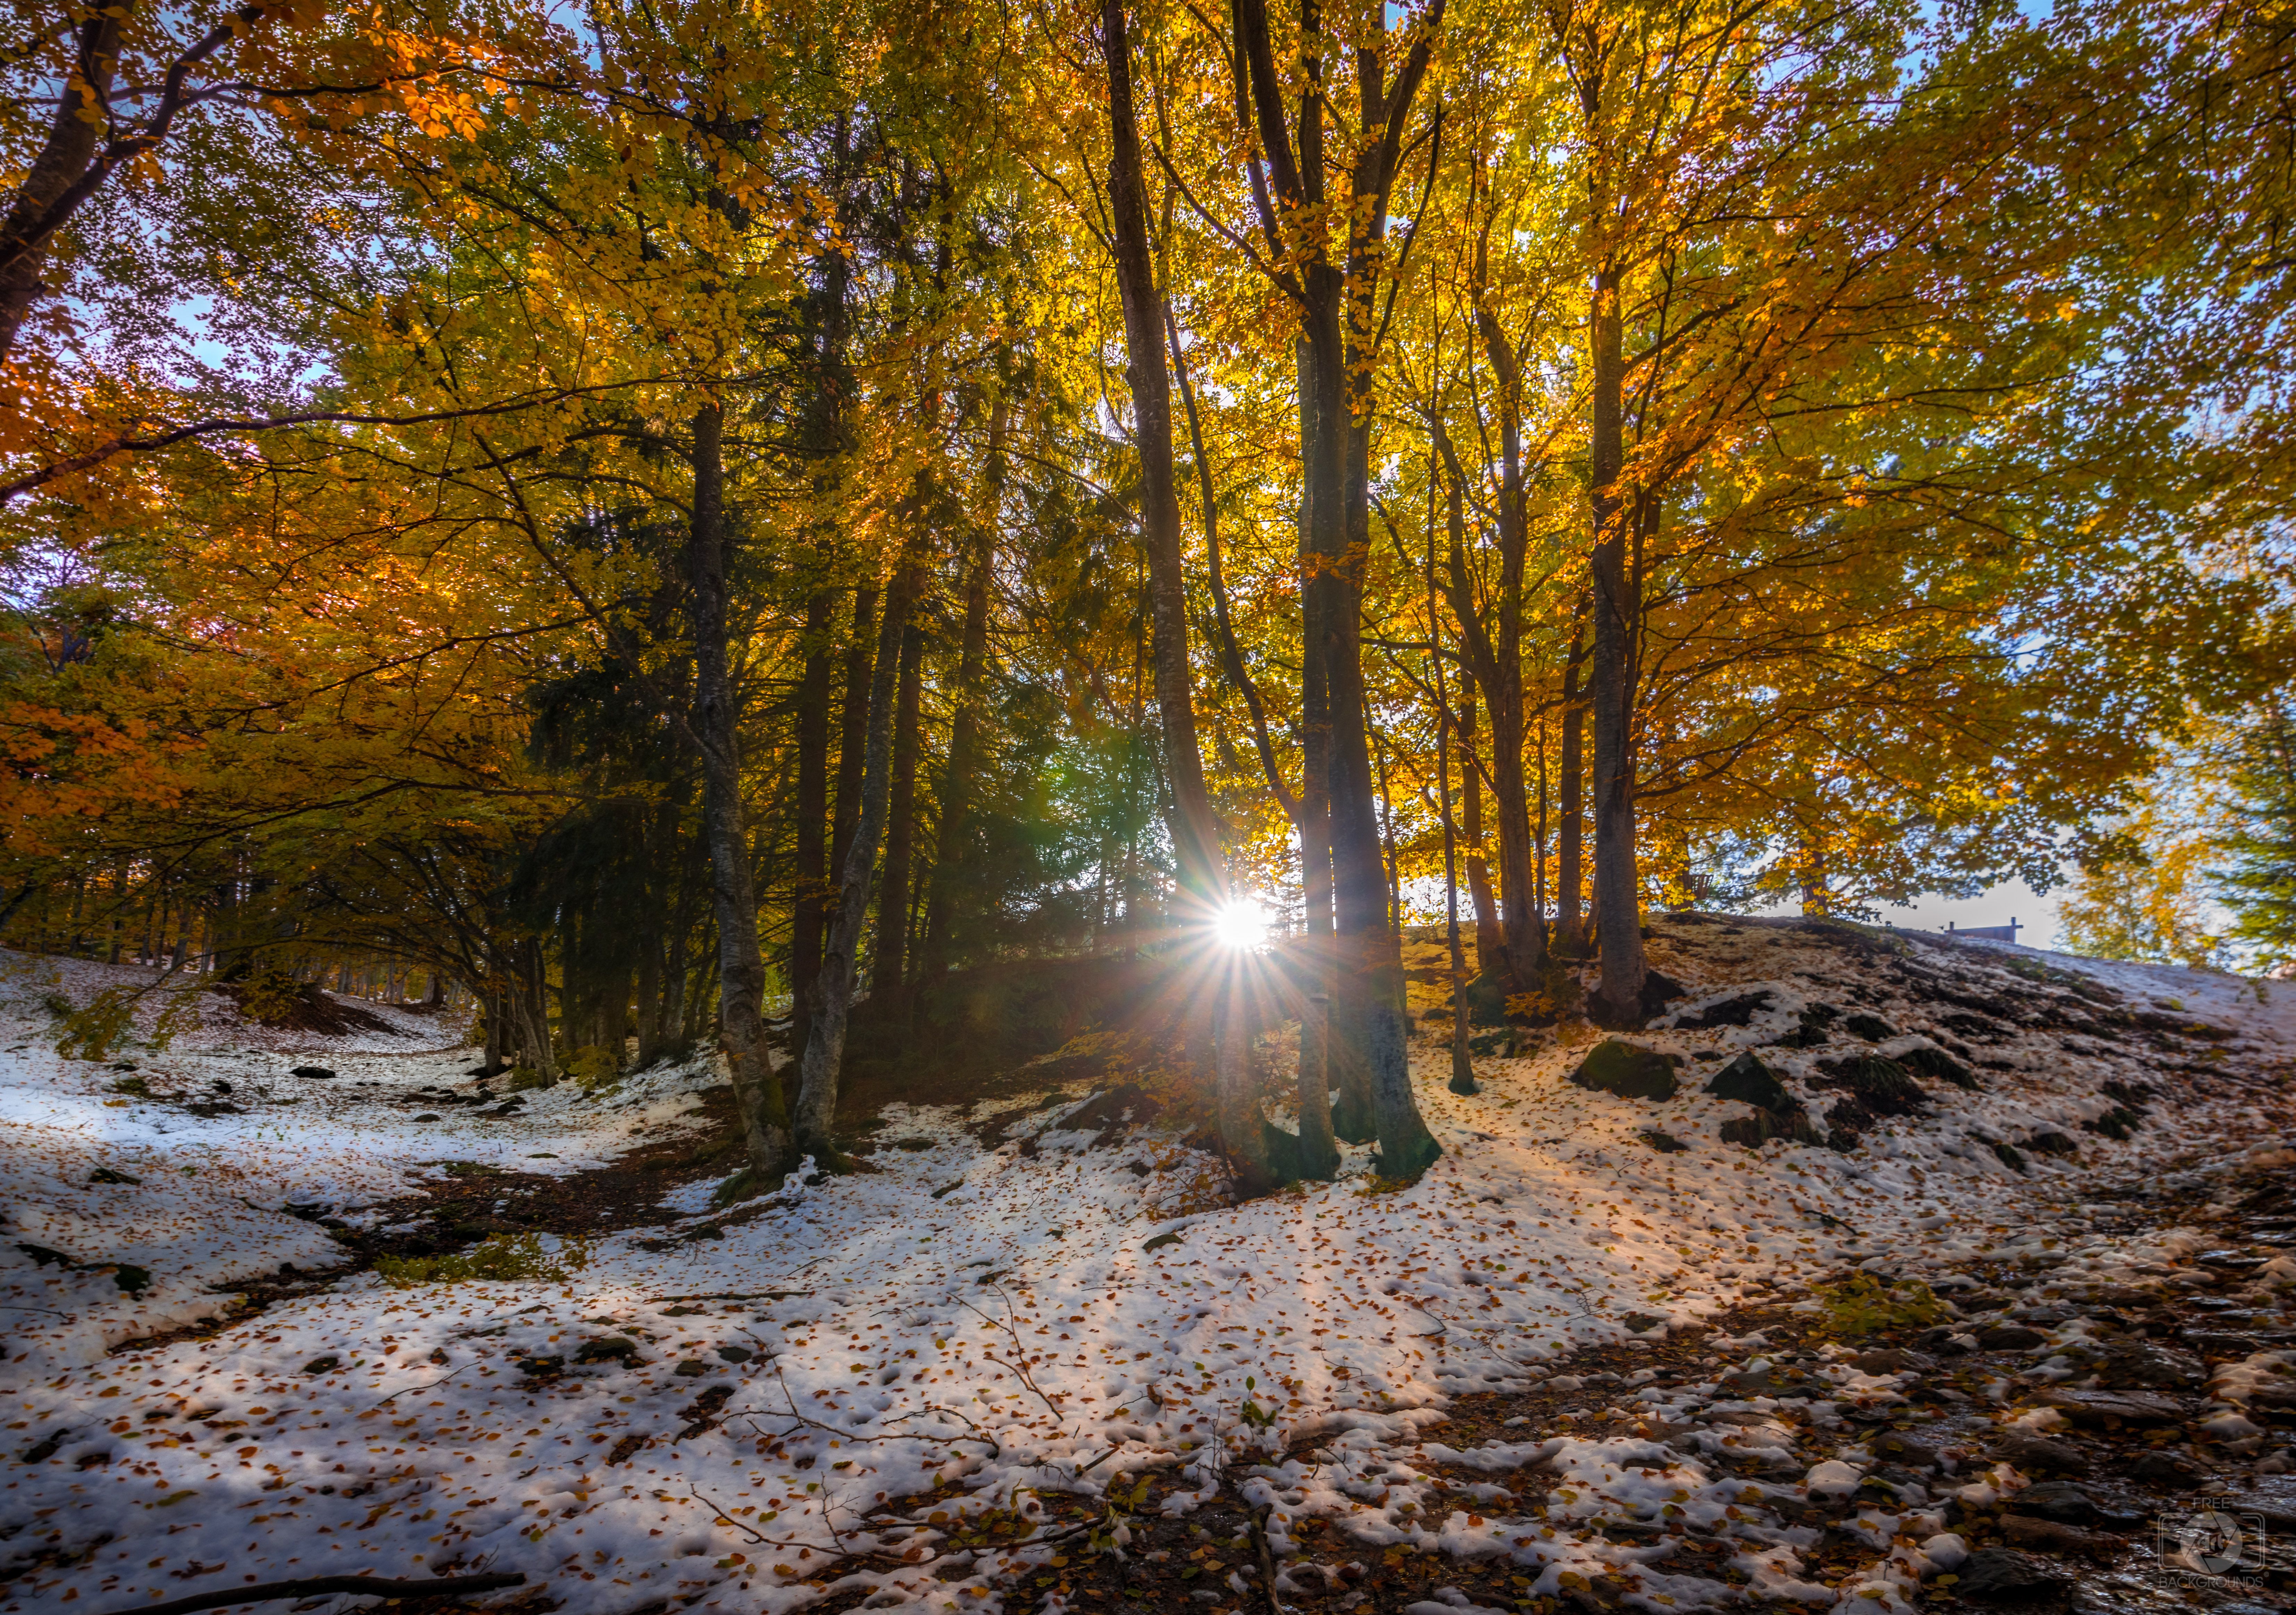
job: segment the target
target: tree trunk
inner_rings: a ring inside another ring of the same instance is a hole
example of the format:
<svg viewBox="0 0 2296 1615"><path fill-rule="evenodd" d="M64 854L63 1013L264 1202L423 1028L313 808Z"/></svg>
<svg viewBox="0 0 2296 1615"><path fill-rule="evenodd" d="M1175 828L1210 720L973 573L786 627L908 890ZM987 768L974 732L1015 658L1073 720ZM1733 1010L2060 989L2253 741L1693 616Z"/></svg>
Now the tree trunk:
<svg viewBox="0 0 2296 1615"><path fill-rule="evenodd" d="M1575 627L1564 672L1562 718L1559 760L1559 821L1557 835L1556 947L1564 958L1584 957L1587 939L1582 907L1583 885L1582 845L1584 815L1582 738L1585 709L1580 698L1584 658L1583 636Z"/></svg>
<svg viewBox="0 0 2296 1615"><path fill-rule="evenodd" d="M988 454L983 473L988 513L974 535L973 552L966 574L964 615L946 778L940 794L937 843L919 971L920 986L929 986L947 970L952 900L964 870L966 832L980 742L980 698L987 668L988 599L1004 470L1004 441L1009 422L1009 398L1001 391L992 406Z"/></svg>
<svg viewBox="0 0 2296 1615"><path fill-rule="evenodd" d="M1304 950L1311 1008L1301 1015L1300 1062L1303 1141L1308 1137L1310 1109L1322 1119L1322 1134L1329 1142L1329 1168L1317 1176L1328 1178L1338 1170L1338 1139L1361 1144L1375 1136L1375 1126L1359 1063L1353 1082L1344 1079L1332 1045L1330 1004L1334 988L1333 902L1328 791L1330 722L1324 660L1317 652L1324 604L1316 586L1315 512L1316 479L1304 475L1299 545L1302 606L1301 783L1298 827L1302 868ZM1304 340L1296 344L1303 473L1311 466L1320 437L1316 424L1318 397L1313 351ZM1335 1085L1341 1093L1335 1108L1332 1094Z"/></svg>
<svg viewBox="0 0 2296 1615"><path fill-rule="evenodd" d="M1153 272L1123 0L1103 0L1101 42L1109 78L1111 149L1108 184L1111 242L1125 320L1128 381L1134 406L1135 442L1142 467L1141 537L1148 571L1153 678L1172 812L1170 827L1179 875L1178 917L1200 936L1230 894L1219 833L1202 775L1193 714L1163 308ZM1245 1050L1242 962L1231 957L1214 960L1213 1057L1221 1132L1240 1193L1261 1193L1278 1181Z"/></svg>
<svg viewBox="0 0 2296 1615"><path fill-rule="evenodd" d="M724 1049L744 1128L751 1170L762 1178L777 1179L793 1161L791 1135L781 1090L771 1069L761 1010L767 971L761 953L740 786L735 700L728 667L728 611L723 480L722 407L710 402L697 409L693 421L694 488L687 562L696 677L694 726L701 753L704 790L704 837L709 856L713 914L717 921L720 1016Z"/></svg>
<svg viewBox="0 0 2296 1615"><path fill-rule="evenodd" d="M74 67L57 100L48 137L18 189L6 219L0 223L0 365L9 358L21 324L38 299L48 290L41 280L60 208L88 171L105 128L121 27L135 7L125 4L104 8L76 26Z"/></svg>
<svg viewBox="0 0 2296 1615"><path fill-rule="evenodd" d="M1438 785L1445 861L1446 934L1450 969L1452 1021L1450 1092L1469 1096L1481 1091L1473 1073L1469 1040L1469 1013L1466 997L1467 982L1459 921L1456 842L1451 803L1448 732L1454 725L1443 663L1439 594L1436 582L1433 511L1431 504L1425 566L1431 656L1438 708L1437 751ZM1431 484L1436 469L1430 463Z"/></svg>
<svg viewBox="0 0 2296 1615"><path fill-rule="evenodd" d="M802 1056L795 1147L827 1170L849 1170L850 1162L832 1140L841 1055L857 973L859 940L867 918L872 880L890 792L891 738L901 644L916 585L916 561L906 553L898 561L885 603L869 682L855 820L839 873L838 905L832 916L817 983L816 1009Z"/></svg>
<svg viewBox="0 0 2296 1615"><path fill-rule="evenodd" d="M830 879L840 881L858 816L865 771L865 742L873 667L872 644L879 592L873 585L865 585L856 591L850 637L846 654L840 718L840 748L830 856ZM833 887L826 912L833 913L837 889Z"/></svg>
<svg viewBox="0 0 2296 1615"><path fill-rule="evenodd" d="M1503 975L1510 996L1537 990L1546 959L1545 921L1535 894L1536 874L1525 767L1526 727L1521 673L1523 586L1528 540L1521 445L1521 382L1516 356L1487 303L1479 299L1475 322L1496 380L1500 417L1500 478L1496 494L1500 556L1496 640L1484 671L1492 723L1492 773L1500 842L1500 892L1506 919ZM1480 287L1485 271L1479 242L1474 275Z"/></svg>
<svg viewBox="0 0 2296 1615"><path fill-rule="evenodd" d="M891 758L891 775L882 871L880 878L874 946L870 971L870 993L889 1004L898 997L904 980L914 843L914 788L919 750L922 667L925 635L913 619L903 633L898 656L898 689Z"/></svg>
<svg viewBox="0 0 2296 1615"><path fill-rule="evenodd" d="M1477 975L1488 975L1496 969L1501 929L1484 849L1480 770L1476 737L1476 687L1472 673L1462 676L1457 741L1463 804L1464 863L1475 917Z"/></svg>
<svg viewBox="0 0 2296 1615"><path fill-rule="evenodd" d="M1152 676L1172 808L1171 832L1181 880L1183 920L1201 925L1210 907L1226 900L1226 874L1218 830L1204 783L1194 724L1168 368L1165 363L1162 301L1153 276L1123 0L1103 0L1102 45L1109 77L1111 147L1108 187L1113 253L1125 318L1128 382L1133 399L1135 445L1141 459L1141 541L1148 571Z"/></svg>
<svg viewBox="0 0 2296 1615"><path fill-rule="evenodd" d="M1593 379L1591 449L1594 613L1590 693L1595 719L1593 776L1595 840L1594 916L1602 966L1596 1018L1608 1026L1640 1025L1647 969L1642 940L1634 799L1635 770L1631 742L1631 654L1638 603L1629 597L1627 555L1630 512L1619 481L1624 464L1622 332L1619 276L1607 269L1596 278L1592 320Z"/></svg>
<svg viewBox="0 0 2296 1615"><path fill-rule="evenodd" d="M1345 455L1345 545L1328 567L1336 586L1323 638L1332 712L1331 791L1336 928L1341 991L1352 1062L1360 1060L1368 1077L1380 1145L1379 1169L1384 1176L1414 1178L1441 1153L1418 1111L1408 1070L1400 940L1389 921L1388 886L1373 778L1367 708L1361 668L1360 623L1363 559L1369 554L1368 511L1369 399L1359 416L1349 402L1342 406L1340 447Z"/></svg>
<svg viewBox="0 0 2296 1615"><path fill-rule="evenodd" d="M828 759L832 661L829 642L834 611L833 596L818 588L808 598L802 640L804 654L796 700L797 768L790 980L792 1000L792 1044L803 1046L815 976L818 971L828 898Z"/></svg>

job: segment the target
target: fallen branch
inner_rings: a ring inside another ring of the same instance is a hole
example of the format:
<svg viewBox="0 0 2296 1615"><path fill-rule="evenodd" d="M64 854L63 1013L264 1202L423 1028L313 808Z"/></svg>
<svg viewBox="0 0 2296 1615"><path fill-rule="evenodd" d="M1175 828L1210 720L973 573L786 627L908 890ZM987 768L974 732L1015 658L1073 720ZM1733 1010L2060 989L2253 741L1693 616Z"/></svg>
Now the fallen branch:
<svg viewBox="0 0 2296 1615"><path fill-rule="evenodd" d="M262 1584L195 1595L160 1603L129 1607L115 1611L111 1615L188 1615L192 1612L241 1604L344 1594L398 1598L484 1593L526 1584L524 1573L508 1572L414 1580L388 1580L363 1576L328 1576Z"/></svg>
<svg viewBox="0 0 2296 1615"><path fill-rule="evenodd" d="M410 1392L427 1390L455 1377L472 1364L467 1363L434 1380L422 1384L405 1387L386 1396L366 1411L370 1413L378 1411L400 1396Z"/></svg>

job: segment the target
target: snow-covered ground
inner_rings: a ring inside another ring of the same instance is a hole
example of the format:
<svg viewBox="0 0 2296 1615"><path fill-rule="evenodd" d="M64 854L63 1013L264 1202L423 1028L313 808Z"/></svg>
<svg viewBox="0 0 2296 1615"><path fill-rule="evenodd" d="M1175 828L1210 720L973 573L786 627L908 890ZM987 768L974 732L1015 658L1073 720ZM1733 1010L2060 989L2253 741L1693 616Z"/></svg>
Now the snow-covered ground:
<svg viewBox="0 0 2296 1615"><path fill-rule="evenodd" d="M949 1541L952 1513L1039 1507L1035 1492L1097 1494L1152 1467L1181 1466L1201 1497L1242 1475L1281 1553L1289 1524L1322 1514L1362 1541L1512 1557L1543 1594L1632 1559L1588 1522L1655 1499L1720 1521L1744 1484L1644 1442L1529 1428L1506 1449L1441 1447L1442 1409L1460 1393L1526 1386L1580 1345L1651 1338L1857 1264L1951 1283L1971 1260L2030 1254L2065 1277L2141 1278L2192 1243L2173 1232L2120 1242L2087 1237L2083 1201L2104 1178L2219 1174L2282 1150L2290 1118L2262 1088L2180 1080L2184 1053L2001 1016L1985 1042L1948 1030L1929 973L1943 959L1966 996L2060 1003L2077 1027L2093 1006L1998 963L1998 954L2105 977L2141 1009L2215 1027L2189 1062L2233 1073L2284 1063L2296 1007L2229 980L1977 947L1866 957L1790 926L1666 927L1655 962L1694 988L1683 1010L1767 991L1745 1026L1636 1036L1685 1060L1674 1098L1624 1100L1565 1081L1596 1035L1584 1029L1481 1065L1482 1094L1451 1095L1446 1048L1418 1052L1420 1102L1446 1154L1407 1189L1352 1176L1232 1209L1215 1203L1208 1160L1149 1130L1109 1146L1059 1127L1060 1109L991 1147L950 1111L894 1113L872 1171L711 1216L698 1173L669 1197L663 1228L548 1244L555 1277L393 1287L364 1272L218 1332L148 1347L135 1340L218 1311L234 1282L340 1258L324 1230L280 1209L320 1206L347 1221L460 1162L566 1175L673 1131L713 1076L705 1065L649 1074L594 1098L562 1086L512 1115L419 1103L464 1078L470 1052L332 1053L332 1080L292 1078L283 1051L129 1053L151 1093L231 1093L235 1116L113 1092L116 1070L55 1058L35 1009L18 1004L0 1071L9 1448L37 1455L0 1485L0 1615L77 1601L109 1611L247 1583L325 1574L520 1570L578 1615L675 1598L701 1609L789 1611L820 1597L825 1568L881 1607L1020 1608L1007 1573L1062 1551L1050 1542L968 1558ZM1879 1125L1852 1153L1775 1140L1751 1151L1720 1136L1749 1107L1700 1092L1720 1059L1754 1046L1822 1122L1822 1060L1866 1047L1851 1032L1813 1048L1773 1046L1816 1002L1885 1019L1884 1053L1936 1042L1981 1056L1978 1093L1930 1082L1934 1109ZM1543 1517L1427 1515L1409 1462L1507 1468L1543 1456L1583 1500ZM1718 1583L1653 1570L1633 1578L1631 1603L1679 1610L1736 1597ZM2082 1130L2119 1107L2105 1081L2150 1086L2152 1116L2125 1142ZM1821 1603L1784 1542L1764 1550L1757 1588ZM1901 1608L1884 1559L1906 1521L1876 1519L1876 1580L1838 1599ZM1994 1148L2054 1135L2075 1141L2079 1161L2036 1152L2021 1175ZM1890 1381L1841 1365L1842 1395L1888 1396ZM1322 1440L1316 1463L1281 1456Z"/></svg>

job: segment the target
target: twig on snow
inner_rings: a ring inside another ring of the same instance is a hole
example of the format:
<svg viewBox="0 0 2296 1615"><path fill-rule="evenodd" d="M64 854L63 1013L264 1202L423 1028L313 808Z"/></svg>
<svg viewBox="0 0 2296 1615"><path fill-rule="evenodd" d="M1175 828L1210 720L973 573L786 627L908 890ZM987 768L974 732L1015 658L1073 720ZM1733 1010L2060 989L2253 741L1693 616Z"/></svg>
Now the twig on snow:
<svg viewBox="0 0 2296 1615"><path fill-rule="evenodd" d="M477 1594L524 1585L527 1579L523 1573L510 1572L421 1579L386 1580L365 1576L325 1576L217 1590L157 1603L122 1609L111 1615L190 1615L193 1611L256 1603L340 1594L398 1598Z"/></svg>

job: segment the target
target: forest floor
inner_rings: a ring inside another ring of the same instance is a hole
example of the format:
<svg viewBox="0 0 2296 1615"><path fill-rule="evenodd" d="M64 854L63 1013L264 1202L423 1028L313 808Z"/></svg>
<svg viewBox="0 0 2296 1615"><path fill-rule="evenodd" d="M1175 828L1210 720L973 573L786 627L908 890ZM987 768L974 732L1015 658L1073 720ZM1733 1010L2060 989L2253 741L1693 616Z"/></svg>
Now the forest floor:
<svg viewBox="0 0 2296 1615"><path fill-rule="evenodd" d="M1422 1106L1446 1154L1415 1185L1377 1181L1359 1148L1338 1183L1231 1206L1218 1165L1174 1127L1059 1077L1073 1062L998 1072L993 1098L881 1108L868 1171L712 1210L709 1192L731 1163L723 1082L703 1060L585 1091L504 1092L435 1021L391 1012L363 1033L290 1047L220 1014L170 1046L95 1063L58 1058L45 996L84 1001L112 978L97 965L0 960L0 1611L116 1611L313 1576L524 1575L481 1608L592 1611L916 1609L1372 1612L1800 1605L1875 1615L1972 1600L2078 1611L2288 1608L2295 1568L2296 1278L2295 988L1822 926L1689 917L1657 922L1652 960L1690 992L1631 1045L1674 1059L1657 1094L1632 1099L1570 1083L1600 1034L1570 1022L1477 1063L1482 1093L1452 1095L1444 1044L1414 1047ZM1750 1049L1781 1082L1759 1105L1704 1091ZM2244 1533L2238 1549L2197 1554L2209 1529Z"/></svg>

